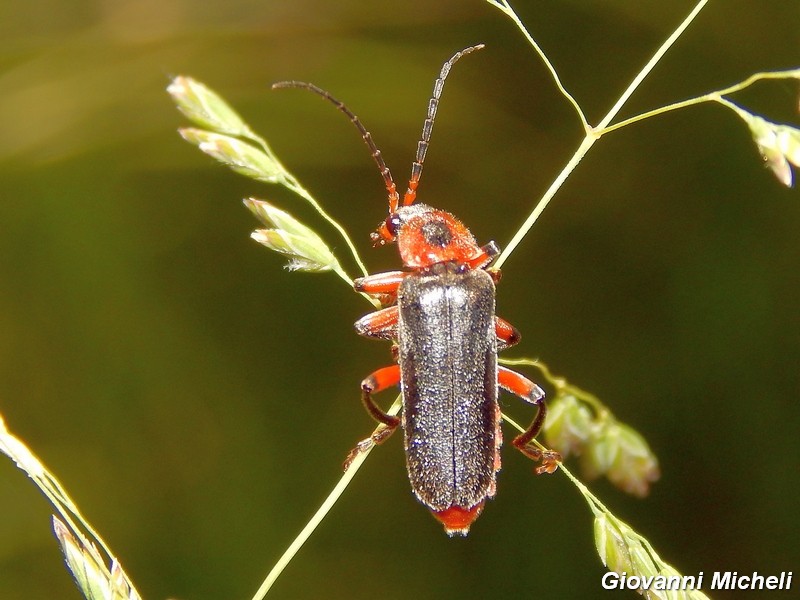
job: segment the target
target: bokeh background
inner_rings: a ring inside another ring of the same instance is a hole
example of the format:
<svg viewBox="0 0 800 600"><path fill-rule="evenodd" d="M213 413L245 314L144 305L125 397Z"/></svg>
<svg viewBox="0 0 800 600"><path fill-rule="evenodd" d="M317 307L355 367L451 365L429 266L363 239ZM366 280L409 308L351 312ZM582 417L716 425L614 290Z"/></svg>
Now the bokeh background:
<svg viewBox="0 0 800 600"><path fill-rule="evenodd" d="M386 212L382 183L354 128L330 106L301 91L270 92L268 83L286 78L314 81L347 102L370 128L401 186L409 171L432 84L442 62L456 50L481 41L488 47L458 64L445 90L421 189L423 201L456 212L481 240L505 244L580 141L580 126L512 22L481 0L436 2L103 0L6 2L0 12L0 413L56 473L115 551L146 599L250 599L266 573L339 478L342 458L374 426L358 402L358 382L390 359L388 346L356 337L351 323L370 309L335 276L287 273L282 260L248 238L257 223L239 201L248 195L269 199L319 228L353 274L341 241L307 206L285 191L236 176L181 140L175 130L185 123L164 92L171 75L190 74L218 90L268 139L283 162L351 232L373 272L399 266L394 248L371 250L367 235ZM782 187L763 166L742 122L720 106L706 104L637 125L604 138L585 159L505 267L498 310L523 332L523 343L509 355L539 357L572 382L600 396L620 417L643 433L661 459L663 476L647 500L634 500L601 481L592 486L616 513L646 535L667 561L686 574L724 570L775 573L799 568L800 398L800 194ZM372 456L347 492L272 590L275 598L603 598L588 508L564 476L534 477L528 460L506 447L498 492L467 539L449 539L409 492L398 435ZM693 2L519 1L516 7L594 123L690 8ZM626 106L625 117L739 81L754 71L800 67L800 7L795 1L713 1ZM21 472L5 459L0 467L0 599L79 599L49 528L50 507ZM798 86L793 82L761 83L736 99L773 120L797 123ZM508 396L503 408L522 421L531 417L530 409Z"/></svg>

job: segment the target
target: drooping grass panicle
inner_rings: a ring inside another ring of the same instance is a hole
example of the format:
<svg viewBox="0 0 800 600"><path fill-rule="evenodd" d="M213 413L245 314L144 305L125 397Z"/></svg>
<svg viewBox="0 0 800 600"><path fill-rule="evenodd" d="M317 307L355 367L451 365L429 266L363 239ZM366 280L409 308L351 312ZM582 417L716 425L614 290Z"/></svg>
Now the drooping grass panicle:
<svg viewBox="0 0 800 600"><path fill-rule="evenodd" d="M176 76L166 89L175 102L179 110L192 122L210 131L236 137L252 137L252 132L237 112L215 92L203 84L190 77L182 76Z"/></svg>
<svg viewBox="0 0 800 600"><path fill-rule="evenodd" d="M207 86L187 76L174 77L167 90L180 111L197 127L183 128L179 130L182 137L237 173L264 183L282 185L308 202L343 238L362 274L367 275L367 270L346 230L322 208L316 200L282 164L263 137L255 133L236 111L218 94ZM333 270L349 282L353 279L341 268Z"/></svg>
<svg viewBox="0 0 800 600"><path fill-rule="evenodd" d="M663 561L647 539L636 531L629 525L614 515L597 496L592 493L563 463L559 463L559 469L575 486L581 494L592 512L594 519L593 530L596 549L602 562L611 571L620 574L654 577L661 575L665 577L680 575L671 565ZM677 598L684 600L707 600L706 596L698 590L669 590L671 595L664 595L661 590L640 590L646 598L662 600ZM525 430L522 426L504 413L502 419L521 432ZM541 450L546 451L546 447L535 440L533 441ZM519 364L518 360L511 364Z"/></svg>
<svg viewBox="0 0 800 600"><path fill-rule="evenodd" d="M501 363L509 365L523 365L536 368L547 382L555 389L555 393L548 403L549 410L543 429L544 438L550 448L559 452L564 459L573 456L579 457L582 474L590 480L604 475L615 486L629 494L643 498L649 493L650 485L659 479L660 473L658 459L643 436L629 425L618 420L611 411L599 398L571 383L562 377L554 375L544 362L526 358L512 359L502 358Z"/></svg>
<svg viewBox="0 0 800 600"><path fill-rule="evenodd" d="M29 476L53 506L61 518L53 516L54 532L64 554L67 565L87 600L139 600L140 596L106 543L92 527L55 477L24 443L7 429L0 414L0 451L14 461L17 466Z"/></svg>
<svg viewBox="0 0 800 600"><path fill-rule="evenodd" d="M303 224L287 212L279 209L265 201L249 198L243 202L269 229L259 229L251 234L252 238L263 245L289 258L288 269L315 272L334 271L349 283L349 279L332 252L320 237L310 228Z"/></svg>
<svg viewBox="0 0 800 600"><path fill-rule="evenodd" d="M714 99L719 103L729 108L746 123L749 129L752 137L766 165L781 183L787 187L792 187L793 183L792 166L800 168L800 128L784 124L775 123L744 109L726 98L720 96Z"/></svg>
<svg viewBox="0 0 800 600"><path fill-rule="evenodd" d="M203 152L229 167L237 173L261 182L277 184L285 181L285 175L279 164L264 152L255 146L238 138L195 128L183 128L178 131L185 140L196 145Z"/></svg>

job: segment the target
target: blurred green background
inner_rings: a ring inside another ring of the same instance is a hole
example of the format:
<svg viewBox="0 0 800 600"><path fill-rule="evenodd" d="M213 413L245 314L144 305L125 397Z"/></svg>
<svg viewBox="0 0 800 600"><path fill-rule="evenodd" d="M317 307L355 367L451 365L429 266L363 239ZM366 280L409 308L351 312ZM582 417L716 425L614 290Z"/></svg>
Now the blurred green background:
<svg viewBox="0 0 800 600"><path fill-rule="evenodd" d="M118 555L145 598L249 599L270 568L338 479L345 453L374 426L359 404L358 384L367 373L390 360L388 345L359 339L351 324L370 307L332 275L291 274L281 268L284 261L248 238L257 223L239 201L247 195L270 199L321 230L353 274L341 241L309 208L287 192L236 176L181 140L175 130L185 123L164 91L171 75L190 74L219 91L268 139L282 161L351 232L372 271L399 267L395 249L370 250L368 234L386 213L382 181L355 130L332 107L302 91L269 92L269 82L284 79L312 80L348 103L372 132L401 186L408 175L430 91L442 62L458 49L482 41L488 48L458 63L444 93L420 192L422 200L458 214L482 243L494 238L503 247L578 144L581 127L510 20L481 0L437 2L98 0L5 2L0 13L0 413L54 471ZM648 537L664 558L685 574L723 570L774 572L799 569L800 369L800 194L781 187L763 166L742 122L722 107L706 105L658 118L608 136L591 151L505 267L497 310L523 332L523 343L509 355L540 357L572 382L600 396L619 416L644 434L662 461L663 477L644 502L628 497L602 481L592 486L614 511ZM589 510L564 476L533 477L530 462L506 446L498 493L466 539L449 539L409 492L398 435L370 458L348 491L272 590L275 598L603 598ZM517 9L595 123L638 69L693 6L692 2L517 1ZM713 1L623 110L626 116L740 81L754 71L800 67L800 6L796 1ZM48 524L50 507L20 471L0 460L0 599L79 599ZM736 99L773 120L797 123L797 83L761 83ZM532 412L512 397L503 397L504 410L524 421Z"/></svg>

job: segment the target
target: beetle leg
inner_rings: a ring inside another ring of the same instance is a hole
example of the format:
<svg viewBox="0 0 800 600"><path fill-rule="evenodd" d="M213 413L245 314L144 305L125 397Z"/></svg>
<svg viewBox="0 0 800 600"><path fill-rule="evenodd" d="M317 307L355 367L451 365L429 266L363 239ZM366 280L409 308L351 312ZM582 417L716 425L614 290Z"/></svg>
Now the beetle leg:
<svg viewBox="0 0 800 600"><path fill-rule="evenodd" d="M391 365L377 370L361 382L362 396L362 401L367 411L374 419L392 429L395 429L400 423L400 418L386 413L375 404L372 395L400 383L401 374L399 365Z"/></svg>
<svg viewBox="0 0 800 600"><path fill-rule="evenodd" d="M396 332L399 314L398 307L395 305L368 314L356 321L354 326L358 334L367 337L378 338L392 340L396 338Z"/></svg>
<svg viewBox="0 0 800 600"><path fill-rule="evenodd" d="M517 344L521 339L521 335L517 329L505 320L499 317L495 317L495 330L498 343L498 350L501 350Z"/></svg>
<svg viewBox="0 0 800 600"><path fill-rule="evenodd" d="M500 252L498 245L493 240L480 248L480 254L466 262L473 269L482 268L488 265Z"/></svg>
<svg viewBox="0 0 800 600"><path fill-rule="evenodd" d="M388 306L396 302L397 296L397 291L401 282L408 274L408 272L398 271L391 271L389 272L379 273L360 278L356 278L353 282L353 286L356 291L364 293L377 298L383 306Z"/></svg>
<svg viewBox="0 0 800 600"><path fill-rule="evenodd" d="M536 468L536 472L540 474L545 472L552 473L557 467L561 457L557 452L549 451L543 451L531 444L543 425L546 415L546 405L544 401L544 392L540 387L520 374L504 367L498 365L498 384L503 388L524 400L538 407L538 411L530 426L513 440L512 444L525 455L533 460L542 460L542 465Z"/></svg>
<svg viewBox="0 0 800 600"><path fill-rule="evenodd" d="M402 271L390 271L371 275L365 277L357 278L353 281L353 286L356 292L363 292L372 295L389 295L396 298L397 290L401 282L409 273Z"/></svg>
<svg viewBox="0 0 800 600"><path fill-rule="evenodd" d="M348 469L353 460L361 453L369 449L376 444L380 444L388 438L401 423L401 418L386 413L374 402L372 395L400 383L401 375L399 365L394 365L376 370L361 382L362 396L362 403L369 414L380 424L371 436L359 442L348 454L343 465L344 470Z"/></svg>

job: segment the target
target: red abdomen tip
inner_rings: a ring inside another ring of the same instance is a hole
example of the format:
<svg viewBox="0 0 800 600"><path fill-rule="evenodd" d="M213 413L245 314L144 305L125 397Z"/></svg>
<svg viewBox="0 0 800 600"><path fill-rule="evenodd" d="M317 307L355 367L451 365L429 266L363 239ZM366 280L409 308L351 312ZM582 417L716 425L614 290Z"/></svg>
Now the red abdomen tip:
<svg viewBox="0 0 800 600"><path fill-rule="evenodd" d="M485 503L481 502L467 509L457 506L453 506L442 511L432 511L432 513L444 526L446 532L449 536L458 535L466 536L471 525L480 514Z"/></svg>

